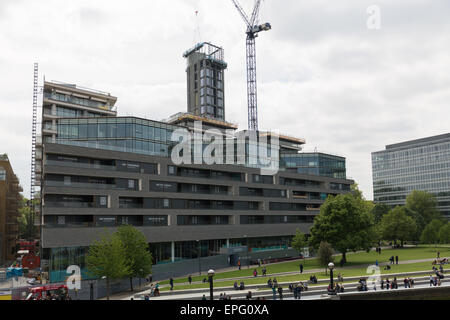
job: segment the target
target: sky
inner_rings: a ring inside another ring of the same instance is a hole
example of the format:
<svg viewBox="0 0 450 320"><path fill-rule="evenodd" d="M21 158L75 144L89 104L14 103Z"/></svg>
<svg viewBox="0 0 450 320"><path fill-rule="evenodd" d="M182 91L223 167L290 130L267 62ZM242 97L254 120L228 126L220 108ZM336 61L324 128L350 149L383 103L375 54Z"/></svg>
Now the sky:
<svg viewBox="0 0 450 320"><path fill-rule="evenodd" d="M263 0L259 23L271 22L272 30L260 34L257 40L258 94L259 127L306 139L305 151L319 151L344 156L347 160L347 175L358 183L367 199L373 199L371 154L390 144L449 132L450 102L450 0L348 0L344 1L320 0ZM181 54L201 39L223 47L228 68L225 75L225 104L227 121L238 124L242 130L247 128L245 45L245 24L230 0L132 0L126 1L98 0L0 0L0 153L7 153L24 189L24 195L29 196L30 174L33 76L33 62L39 62L40 80L56 80L109 92L116 97L119 116L130 115L160 120L187 109L185 61ZM250 13L254 0L240 0L242 7Z"/></svg>

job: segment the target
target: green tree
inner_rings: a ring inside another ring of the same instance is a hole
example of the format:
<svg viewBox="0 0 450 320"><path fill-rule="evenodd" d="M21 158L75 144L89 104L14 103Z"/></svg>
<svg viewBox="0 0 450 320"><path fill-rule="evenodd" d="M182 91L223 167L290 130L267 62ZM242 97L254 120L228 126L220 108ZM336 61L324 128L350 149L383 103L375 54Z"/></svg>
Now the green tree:
<svg viewBox="0 0 450 320"><path fill-rule="evenodd" d="M100 240L96 240L89 248L88 254L86 257L86 264L88 269L91 274L99 278L106 277L107 293L107 300L109 300L110 286L110 279L120 279L130 275L130 263L126 257L126 248L122 241L116 233L111 235L105 233L102 235Z"/></svg>
<svg viewBox="0 0 450 320"><path fill-rule="evenodd" d="M426 226L429 223L434 219L442 219L442 215L437 209L437 203L436 199L433 194L423 191L419 191L415 190L407 197L405 206L407 210L408 215L414 218L417 226L417 239L419 237Z"/></svg>
<svg viewBox="0 0 450 320"><path fill-rule="evenodd" d="M372 211L372 213L374 217L375 223L377 224L381 221L382 217L390 211L390 207L387 205L383 203L376 203L373 208Z"/></svg>
<svg viewBox="0 0 450 320"><path fill-rule="evenodd" d="M319 215L315 217L314 224L311 230L311 236L310 243L315 247L319 246L322 241L328 242L335 249L342 254L342 263L346 263L346 253L350 251L365 250L370 250L373 241L376 237L372 212L372 204L365 200L357 187L353 185L351 193L343 194L336 196L329 196L325 202L321 207Z"/></svg>
<svg viewBox="0 0 450 320"><path fill-rule="evenodd" d="M19 230L19 237L22 239L36 239L38 235L39 230L37 226L35 226L31 207L30 202L27 198L22 197L21 205L19 209L19 216L17 219ZM34 200L34 203L36 206L39 205L39 200Z"/></svg>
<svg viewBox="0 0 450 320"><path fill-rule="evenodd" d="M324 241L322 241L319 246L318 252L318 256L320 265L325 267L326 274L327 274L328 266L329 263L334 261L334 255L333 257L334 252L332 247L328 242Z"/></svg>
<svg viewBox="0 0 450 320"><path fill-rule="evenodd" d="M383 238L393 240L395 244L397 240L401 241L402 247L405 240L412 240L415 236L417 228L416 223L413 218L407 215L405 207L398 206L393 209L386 215L382 217L381 223L381 227Z"/></svg>
<svg viewBox="0 0 450 320"><path fill-rule="evenodd" d="M306 235L303 233L298 229L296 231L296 235L293 237L292 242L292 247L304 256L304 252L306 247L308 247L308 241Z"/></svg>
<svg viewBox="0 0 450 320"><path fill-rule="evenodd" d="M130 286L132 292L133 290L133 283L132 281L133 277L141 278L145 278L151 273L152 267L152 256L149 250L149 246L144 235L139 230L132 226L129 225L119 226L117 233L118 237L120 238L124 245L126 250L126 258L130 263L130 271L128 275L130 278Z"/></svg>
<svg viewBox="0 0 450 320"><path fill-rule="evenodd" d="M439 232L439 234L440 242L443 244L450 244L450 223L447 223L442 226Z"/></svg>
<svg viewBox="0 0 450 320"><path fill-rule="evenodd" d="M444 224L443 220L434 219L425 227L421 235L420 241L423 243L431 244L435 244L439 243L439 234L440 230Z"/></svg>

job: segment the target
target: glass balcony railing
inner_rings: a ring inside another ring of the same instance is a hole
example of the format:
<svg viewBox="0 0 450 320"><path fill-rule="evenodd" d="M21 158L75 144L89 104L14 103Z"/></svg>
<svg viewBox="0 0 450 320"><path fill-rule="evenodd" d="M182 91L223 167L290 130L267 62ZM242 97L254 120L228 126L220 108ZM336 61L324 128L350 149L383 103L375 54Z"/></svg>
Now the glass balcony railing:
<svg viewBox="0 0 450 320"><path fill-rule="evenodd" d="M88 107L110 111L116 112L116 107L114 106L109 106L104 104L100 102L94 101L87 99L75 97L57 93L49 93L45 92L44 94L44 98L57 101Z"/></svg>
<svg viewBox="0 0 450 320"><path fill-rule="evenodd" d="M86 202L72 202L52 201L46 201L45 204L46 207L53 208L95 208L95 204L94 203Z"/></svg>
<svg viewBox="0 0 450 320"><path fill-rule="evenodd" d="M101 165L96 164L82 163L71 162L65 161L61 161L47 160L44 165L53 166L58 166L76 168L90 169L103 170L107 170L114 171L116 170L116 166Z"/></svg>

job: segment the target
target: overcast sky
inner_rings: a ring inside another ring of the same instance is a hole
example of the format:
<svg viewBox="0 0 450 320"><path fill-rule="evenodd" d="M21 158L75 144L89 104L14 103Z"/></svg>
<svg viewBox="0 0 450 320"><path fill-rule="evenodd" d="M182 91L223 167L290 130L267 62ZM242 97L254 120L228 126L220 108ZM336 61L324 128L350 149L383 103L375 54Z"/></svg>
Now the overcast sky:
<svg viewBox="0 0 450 320"><path fill-rule="evenodd" d="M306 149L338 154L347 157L347 172L360 186L366 198L373 199L372 186L371 152L382 150L388 144L449 132L450 70L450 0L383 0L377 1L355 0L336 1L330 0L265 0L262 4L260 22L270 22L273 30L261 34L257 41L259 119L260 129L273 129L307 139ZM247 118L244 23L230 0L135 0L123 1L99 0L0 0L0 153L7 152L28 198L30 174L33 62L39 62L40 80L58 80L109 92L118 97L118 115L131 115L159 120L186 109L186 64L181 54L197 41L195 10L199 11L200 40L223 46L228 67L226 78L226 119L246 129ZM377 5L381 11L381 29L369 29L367 7ZM249 13L254 0L241 0L242 5Z"/></svg>

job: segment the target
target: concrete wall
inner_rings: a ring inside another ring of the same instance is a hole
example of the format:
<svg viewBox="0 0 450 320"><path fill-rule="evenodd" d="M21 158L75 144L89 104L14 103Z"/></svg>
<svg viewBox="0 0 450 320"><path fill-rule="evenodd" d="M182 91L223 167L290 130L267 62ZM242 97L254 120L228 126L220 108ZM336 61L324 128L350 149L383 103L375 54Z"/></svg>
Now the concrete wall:
<svg viewBox="0 0 450 320"><path fill-rule="evenodd" d="M407 289L389 290L372 292L362 293L345 293L338 296L331 298L337 300L450 300L450 287L446 286L447 287L437 287L421 288L417 288L413 290Z"/></svg>

